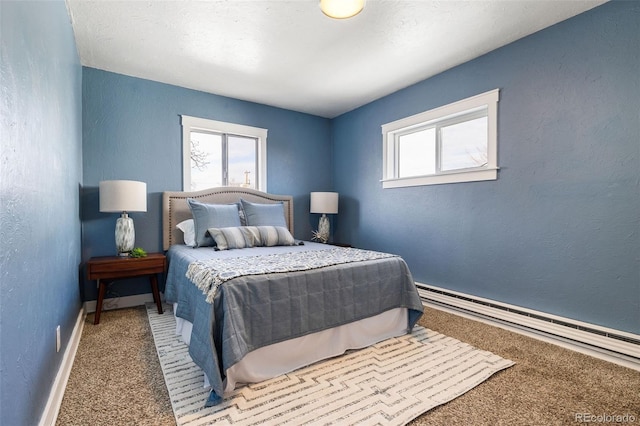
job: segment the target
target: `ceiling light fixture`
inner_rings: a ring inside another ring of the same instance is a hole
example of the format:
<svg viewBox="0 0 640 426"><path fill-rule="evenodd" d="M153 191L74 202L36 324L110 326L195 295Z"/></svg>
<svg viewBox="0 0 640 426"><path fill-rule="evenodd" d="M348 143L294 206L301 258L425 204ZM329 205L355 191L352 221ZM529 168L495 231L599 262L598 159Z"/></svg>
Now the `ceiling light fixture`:
<svg viewBox="0 0 640 426"><path fill-rule="evenodd" d="M337 19L344 19L352 17L360 13L364 9L365 0L320 0L320 7L323 13L329 17Z"/></svg>

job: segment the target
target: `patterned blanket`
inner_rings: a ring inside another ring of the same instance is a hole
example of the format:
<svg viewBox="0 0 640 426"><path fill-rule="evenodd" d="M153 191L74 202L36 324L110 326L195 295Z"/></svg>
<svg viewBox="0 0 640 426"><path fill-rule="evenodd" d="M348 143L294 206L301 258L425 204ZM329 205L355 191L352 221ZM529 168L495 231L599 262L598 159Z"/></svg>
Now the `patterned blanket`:
<svg viewBox="0 0 640 426"><path fill-rule="evenodd" d="M212 303L219 287L224 283L230 280L241 276L302 271L347 263L374 260L398 256L391 254L353 248L334 247L324 250L284 253L226 259L214 259L193 262L189 265L186 275L205 295L208 303Z"/></svg>

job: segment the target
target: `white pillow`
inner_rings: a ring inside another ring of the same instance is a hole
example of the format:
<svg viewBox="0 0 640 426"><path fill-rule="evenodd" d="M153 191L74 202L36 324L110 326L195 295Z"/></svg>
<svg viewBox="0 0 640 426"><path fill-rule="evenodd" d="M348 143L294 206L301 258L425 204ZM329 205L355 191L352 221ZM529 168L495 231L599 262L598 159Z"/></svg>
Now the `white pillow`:
<svg viewBox="0 0 640 426"><path fill-rule="evenodd" d="M194 220L192 219L187 220L183 221L176 225L176 228L183 232L184 244L191 247L196 247Z"/></svg>

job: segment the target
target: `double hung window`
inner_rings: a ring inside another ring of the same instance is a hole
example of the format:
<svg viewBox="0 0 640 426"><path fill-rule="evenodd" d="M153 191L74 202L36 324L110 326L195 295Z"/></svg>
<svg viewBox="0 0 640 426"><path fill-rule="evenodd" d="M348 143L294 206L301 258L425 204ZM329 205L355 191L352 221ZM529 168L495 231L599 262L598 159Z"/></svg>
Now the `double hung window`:
<svg viewBox="0 0 640 426"><path fill-rule="evenodd" d="M486 180L495 180L497 176L497 105L499 93L498 89L432 110L386 124L382 125L383 145L383 188L388 188Z"/></svg>

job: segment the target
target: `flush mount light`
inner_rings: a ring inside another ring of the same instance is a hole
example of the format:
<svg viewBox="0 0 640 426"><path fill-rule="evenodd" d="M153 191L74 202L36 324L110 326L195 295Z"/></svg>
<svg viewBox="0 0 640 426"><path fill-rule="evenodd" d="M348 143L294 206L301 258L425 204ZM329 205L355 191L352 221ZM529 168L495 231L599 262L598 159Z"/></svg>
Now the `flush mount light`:
<svg viewBox="0 0 640 426"><path fill-rule="evenodd" d="M323 13L331 18L340 19L344 19L352 17L363 11L365 0L320 0L320 7Z"/></svg>

